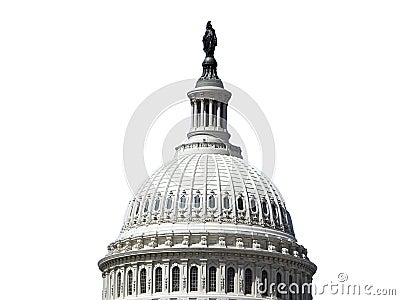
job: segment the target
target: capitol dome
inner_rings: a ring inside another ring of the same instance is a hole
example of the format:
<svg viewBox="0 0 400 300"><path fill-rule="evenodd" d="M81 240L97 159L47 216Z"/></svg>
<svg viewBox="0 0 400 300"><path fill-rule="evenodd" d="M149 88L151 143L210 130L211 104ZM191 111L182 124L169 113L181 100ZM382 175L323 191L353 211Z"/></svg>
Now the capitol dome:
<svg viewBox="0 0 400 300"><path fill-rule="evenodd" d="M290 216L285 207L284 202L279 192L272 182L263 174L253 167L248 165L240 158L231 155L210 153L193 153L180 156L158 170L143 183L133 199L129 204L122 231L118 240L146 235L159 234L179 230L204 233L217 232L236 232L240 230L245 230L256 235L275 235L288 239L295 240Z"/></svg>
<svg viewBox="0 0 400 300"><path fill-rule="evenodd" d="M175 148L176 152L174 159L161 167L145 180L129 202L120 233L115 241L109 244L107 254L99 263L103 279L102 299L137 299L202 300L274 299L297 300L313 299L311 294L300 289L311 282L317 267L309 260L306 248L298 243L295 237L291 218L281 194L269 178L243 160L240 147L229 143L230 135L227 129L227 109L231 95L217 75L217 63L214 57L216 42L216 33L209 22L202 42L207 56L203 62L203 73L193 90L187 92L191 109L191 121L186 141ZM301 287L294 293L288 293L287 288L294 284ZM286 288L286 293L277 287L283 284Z"/></svg>

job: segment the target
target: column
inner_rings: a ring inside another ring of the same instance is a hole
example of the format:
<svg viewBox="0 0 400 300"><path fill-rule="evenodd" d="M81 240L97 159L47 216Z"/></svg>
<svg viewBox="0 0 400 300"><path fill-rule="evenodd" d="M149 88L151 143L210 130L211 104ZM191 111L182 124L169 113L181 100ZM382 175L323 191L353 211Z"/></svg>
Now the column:
<svg viewBox="0 0 400 300"><path fill-rule="evenodd" d="M198 125L203 126L204 126L204 99L201 100L200 116L200 124Z"/></svg>
<svg viewBox="0 0 400 300"><path fill-rule="evenodd" d="M152 292L152 285L153 273L153 269L152 264L148 264L146 268L147 269L146 274L146 290L148 294L151 294Z"/></svg>
<svg viewBox="0 0 400 300"><path fill-rule="evenodd" d="M187 290L188 284L188 269L187 271L188 265L188 259L181 259L182 263L181 272L180 281L181 279L181 285L182 289L180 289L183 293L187 293L188 289Z"/></svg>
<svg viewBox="0 0 400 300"><path fill-rule="evenodd" d="M238 265L237 272L238 277L236 283L237 281L236 287L237 293L240 295L244 295L244 274L243 265Z"/></svg>
<svg viewBox="0 0 400 300"><path fill-rule="evenodd" d="M193 120L194 126L193 126L194 128L198 127L198 117L197 106L197 102L195 99L193 102Z"/></svg>
<svg viewBox="0 0 400 300"><path fill-rule="evenodd" d="M169 260L163 260L163 286L162 291L163 289L164 293L168 293L170 289L169 288L169 277L170 271L169 264L170 266Z"/></svg>
<svg viewBox="0 0 400 300"><path fill-rule="evenodd" d="M226 287L225 288L226 282L226 277L225 279L226 269L225 261L220 261L220 267L218 268L217 277L217 292L224 293L225 293Z"/></svg>
<svg viewBox="0 0 400 300"><path fill-rule="evenodd" d="M107 293L107 273L103 273L102 276L103 280L103 284L102 299L106 299Z"/></svg>
<svg viewBox="0 0 400 300"><path fill-rule="evenodd" d="M191 117L190 124L190 128L193 128L194 126L194 103L195 102L191 101Z"/></svg>
<svg viewBox="0 0 400 300"><path fill-rule="evenodd" d="M200 287L199 291L204 293L206 292L207 284L207 279L208 281L207 274L207 263L206 265L207 259L200 259L200 269L199 271Z"/></svg>
<svg viewBox="0 0 400 300"><path fill-rule="evenodd" d="M133 268L133 281L132 292L133 296L137 296L138 294L138 278L137 265L134 265Z"/></svg>
<svg viewBox="0 0 400 300"><path fill-rule="evenodd" d="M213 117L213 100L210 99L209 102L209 120L208 124L209 122L208 126L214 126Z"/></svg>
<svg viewBox="0 0 400 300"><path fill-rule="evenodd" d="M221 127L221 120L220 116L221 110L221 102L217 102L217 111L216 115L217 121L217 127Z"/></svg>
<svg viewBox="0 0 400 300"><path fill-rule="evenodd" d="M259 285L262 281L262 275L261 273L262 271L260 266L256 266L255 271L255 293L256 297L261 297L259 286Z"/></svg>

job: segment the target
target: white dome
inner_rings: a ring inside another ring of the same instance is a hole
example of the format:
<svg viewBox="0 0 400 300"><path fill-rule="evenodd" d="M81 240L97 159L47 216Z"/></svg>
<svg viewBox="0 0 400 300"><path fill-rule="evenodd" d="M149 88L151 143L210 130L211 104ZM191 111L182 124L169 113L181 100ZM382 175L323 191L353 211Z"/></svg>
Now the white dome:
<svg viewBox="0 0 400 300"><path fill-rule="evenodd" d="M206 153L193 153L180 156L159 169L145 181L129 204L119 239L141 235L147 230L139 227L167 223L177 224L182 223L190 223L193 229L193 224L200 223L204 231L204 224L221 223L228 223L232 224L252 226L251 231L258 227L257 231L263 228L265 232L278 231L295 239L290 215L286 210L284 202L279 192L272 182L263 174L253 167L247 164L240 158L224 154ZM169 231L172 228L167 226ZM166 228L164 224L161 228Z"/></svg>

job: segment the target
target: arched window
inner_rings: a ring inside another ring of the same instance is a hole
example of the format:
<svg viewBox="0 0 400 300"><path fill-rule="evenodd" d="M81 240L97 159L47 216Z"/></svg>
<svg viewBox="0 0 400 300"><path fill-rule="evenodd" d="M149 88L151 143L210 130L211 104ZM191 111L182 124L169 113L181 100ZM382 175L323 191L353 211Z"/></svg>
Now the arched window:
<svg viewBox="0 0 400 300"><path fill-rule="evenodd" d="M251 269L247 268L245 271L245 278L244 293L247 294L251 294L252 292L252 273Z"/></svg>
<svg viewBox="0 0 400 300"><path fill-rule="evenodd" d="M200 199L201 199L199 195L197 194L194 198L194 206L195 208L199 208L200 206Z"/></svg>
<svg viewBox="0 0 400 300"><path fill-rule="evenodd" d="M226 292L229 293L233 293L234 291L234 286L235 272L234 268L230 267L227 269L226 282Z"/></svg>
<svg viewBox="0 0 400 300"><path fill-rule="evenodd" d="M162 271L161 267L157 267L155 271L155 292L162 292Z"/></svg>
<svg viewBox="0 0 400 300"><path fill-rule="evenodd" d="M181 209L185 208L186 204L186 196L184 195L182 195L180 199L180 204L179 204Z"/></svg>
<svg viewBox="0 0 400 300"><path fill-rule="evenodd" d="M224 209L229 209L230 207L230 200L228 195L225 195L223 198L223 203Z"/></svg>
<svg viewBox="0 0 400 300"><path fill-rule="evenodd" d="M257 211L257 206L256 201L254 196L252 196L250 201L251 211L254 213L258 212Z"/></svg>
<svg viewBox="0 0 400 300"><path fill-rule="evenodd" d="M174 266L172 270L172 291L179 291L180 289L180 270L178 266Z"/></svg>
<svg viewBox="0 0 400 300"><path fill-rule="evenodd" d="M146 270L143 268L140 272L140 293L146 293Z"/></svg>
<svg viewBox="0 0 400 300"><path fill-rule="evenodd" d="M190 291L197 291L198 289L198 270L197 266L192 266L190 269Z"/></svg>
<svg viewBox="0 0 400 300"><path fill-rule="evenodd" d="M276 276L276 286L277 290L276 294L278 298L281 298L282 295L280 291L282 288L282 286L278 286L282 283L282 276L280 272L278 272Z"/></svg>
<svg viewBox="0 0 400 300"><path fill-rule="evenodd" d="M149 207L149 199L147 199L145 203L144 212L147 212Z"/></svg>
<svg viewBox="0 0 400 300"><path fill-rule="evenodd" d="M215 199L214 195L210 195L208 199L209 200L208 203L208 207L211 208L215 208Z"/></svg>
<svg viewBox="0 0 400 300"><path fill-rule="evenodd" d="M136 210L135 215L137 216L139 212L140 206L140 202L137 202Z"/></svg>
<svg viewBox="0 0 400 300"><path fill-rule="evenodd" d="M153 209L154 211L158 211L160 206L160 197L157 197L154 202L154 206Z"/></svg>
<svg viewBox="0 0 400 300"><path fill-rule="evenodd" d="M238 210L242 210L240 211L244 210L244 208L243 197L241 196L239 196L237 200L237 202Z"/></svg>
<svg viewBox="0 0 400 300"><path fill-rule="evenodd" d="M216 292L216 267L213 266L209 268L208 281L208 291L211 292Z"/></svg>
<svg viewBox="0 0 400 300"><path fill-rule="evenodd" d="M133 278L133 274L132 270L129 270L127 274L127 293L128 295L132 295L132 290Z"/></svg>
<svg viewBox="0 0 400 300"><path fill-rule="evenodd" d="M267 271L263 270L262 273L262 280L260 287L260 291L262 296L265 297L268 295L268 287L269 289L268 282L268 276Z"/></svg>
<svg viewBox="0 0 400 300"><path fill-rule="evenodd" d="M172 205L172 195L169 195L167 198L166 205L166 209L171 209Z"/></svg>
<svg viewBox="0 0 400 300"><path fill-rule="evenodd" d="M269 211L267 202L266 201L265 199L262 203L262 211L265 216L268 216Z"/></svg>
<svg viewBox="0 0 400 300"><path fill-rule="evenodd" d="M122 273L118 272L117 277L117 297L120 297L121 295L121 274Z"/></svg>

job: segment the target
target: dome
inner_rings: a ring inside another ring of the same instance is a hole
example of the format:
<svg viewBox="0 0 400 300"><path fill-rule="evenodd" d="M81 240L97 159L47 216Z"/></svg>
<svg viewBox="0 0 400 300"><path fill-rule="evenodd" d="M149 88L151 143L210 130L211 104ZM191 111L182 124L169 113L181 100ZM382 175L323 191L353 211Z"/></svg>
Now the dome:
<svg viewBox="0 0 400 300"><path fill-rule="evenodd" d="M192 153L179 156L160 168L145 180L129 204L119 239L140 236L155 231L159 233L166 229L170 231L171 227L177 229L186 224L183 228L194 230L218 230L226 224L233 230L238 230L235 225L242 228L246 225L248 231L255 231L266 234L280 234L286 237L294 239L294 234L290 216L286 209L282 196L272 182L262 173L255 168L249 165L242 159L231 155L210 153ZM215 224L223 224L216 227ZM170 222L170 226L165 225Z"/></svg>
<svg viewBox="0 0 400 300"><path fill-rule="evenodd" d="M197 300L290 299L312 299L312 295L308 293L285 295L275 288L283 284L310 284L317 267L308 258L307 249L296 242L290 215L281 194L269 178L243 160L240 147L229 143L230 135L227 129L227 111L231 93L224 89L222 82L217 75L217 63L214 57L217 36L209 21L203 43L206 57L203 63L203 73L192 90L187 93L191 109L190 127L186 141L176 147L175 157L148 177L135 193L129 202L118 238L108 246L106 256L99 261L98 265L102 273L103 283L102 300L125 299Z"/></svg>

